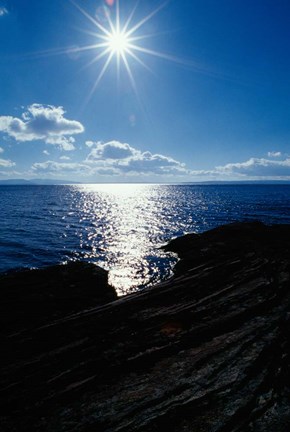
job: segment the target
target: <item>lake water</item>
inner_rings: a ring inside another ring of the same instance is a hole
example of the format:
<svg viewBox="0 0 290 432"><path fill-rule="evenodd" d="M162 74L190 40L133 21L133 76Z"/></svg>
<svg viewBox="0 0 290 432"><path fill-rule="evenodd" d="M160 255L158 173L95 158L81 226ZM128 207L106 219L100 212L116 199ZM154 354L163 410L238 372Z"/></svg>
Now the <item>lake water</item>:
<svg viewBox="0 0 290 432"><path fill-rule="evenodd" d="M176 260L174 256L163 252L160 247L172 238L190 232L201 232L228 222L251 220L260 220L268 224L279 223L290 223L290 185L161 185L111 184L106 185L30 186L0 186L1 214L0 237L0 271L23 267L36 268L72 260L84 260L96 263L110 271L110 281L121 294L128 293L145 285L154 283L169 275Z"/></svg>

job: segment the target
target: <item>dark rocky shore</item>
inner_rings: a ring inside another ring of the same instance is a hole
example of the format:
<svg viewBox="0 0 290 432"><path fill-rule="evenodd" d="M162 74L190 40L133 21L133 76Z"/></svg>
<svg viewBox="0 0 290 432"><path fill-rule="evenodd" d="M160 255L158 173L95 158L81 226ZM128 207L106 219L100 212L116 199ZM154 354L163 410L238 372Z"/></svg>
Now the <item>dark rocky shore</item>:
<svg viewBox="0 0 290 432"><path fill-rule="evenodd" d="M288 432L290 428L290 226L277 225L269 227L257 222L227 225L200 235L191 234L172 241L166 248L178 253L180 258L173 278L156 286L117 300L113 288L108 286L106 272L92 265L79 263L28 272L21 272L1 276L1 327L0 430L10 432L38 431L47 432L102 432L165 431L216 432Z"/></svg>

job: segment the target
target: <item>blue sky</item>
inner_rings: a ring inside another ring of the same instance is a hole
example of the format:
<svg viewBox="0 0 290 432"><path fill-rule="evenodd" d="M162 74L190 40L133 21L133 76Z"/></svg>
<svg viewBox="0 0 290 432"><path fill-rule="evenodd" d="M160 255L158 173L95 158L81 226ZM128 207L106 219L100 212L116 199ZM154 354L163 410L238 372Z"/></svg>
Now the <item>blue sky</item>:
<svg viewBox="0 0 290 432"><path fill-rule="evenodd" d="M139 61L126 51L124 55L131 74L131 79L122 58L117 73L117 53L110 51L98 60L93 62L106 48L96 46L104 41L95 34L103 34L98 24L109 30L108 16L115 23L117 1L67 0L0 0L0 178L52 178L91 182L152 182L266 179L290 179L290 4L288 0L171 0L165 3L151 0L119 0L121 28L134 9L127 31L131 29L143 19L150 16L131 36L144 37L132 42L138 49L131 49ZM107 58L112 53L112 59L101 79L97 82Z"/></svg>

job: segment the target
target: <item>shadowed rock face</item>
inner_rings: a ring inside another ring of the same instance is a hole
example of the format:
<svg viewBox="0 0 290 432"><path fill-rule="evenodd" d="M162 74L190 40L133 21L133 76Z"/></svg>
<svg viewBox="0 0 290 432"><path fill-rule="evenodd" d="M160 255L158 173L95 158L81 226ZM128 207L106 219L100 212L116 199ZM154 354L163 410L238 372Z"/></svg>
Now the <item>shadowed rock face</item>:
<svg viewBox="0 0 290 432"><path fill-rule="evenodd" d="M47 432L70 431L115 431L124 432L137 431L252 432L288 432L290 428L290 378L289 374L290 294L290 226L267 227L259 223L227 225L200 235L189 235L172 241L167 248L178 253L181 260L177 263L175 276L170 280L144 291L92 309L54 320L49 316L45 323L16 332L6 332L3 344L1 387L1 425L3 431L43 431Z"/></svg>
<svg viewBox="0 0 290 432"><path fill-rule="evenodd" d="M47 322L98 304L103 304L109 301L115 300L117 297L115 290L108 284L108 273L103 269L93 264L82 262L71 262L65 265L57 265L42 269L28 270L18 271L0 275L1 296L0 309L0 334L15 331L22 331L26 328L33 328Z"/></svg>

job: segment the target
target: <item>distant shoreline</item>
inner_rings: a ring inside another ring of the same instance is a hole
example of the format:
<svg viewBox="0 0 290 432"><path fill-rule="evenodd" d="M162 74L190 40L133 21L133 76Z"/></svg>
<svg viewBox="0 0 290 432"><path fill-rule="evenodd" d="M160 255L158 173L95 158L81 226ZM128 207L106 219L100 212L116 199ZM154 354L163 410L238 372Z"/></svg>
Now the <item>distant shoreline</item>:
<svg viewBox="0 0 290 432"><path fill-rule="evenodd" d="M290 180L246 180L218 181L192 182L170 182L166 183L146 182L83 182L85 183L68 180L32 179L28 180L24 179L9 179L5 180L0 180L0 186L30 186L39 185L43 186L72 185L101 185L105 184L132 185L136 184L141 185L168 185L203 186L216 186L223 185L221 186L234 185L236 186L241 185L290 185Z"/></svg>

